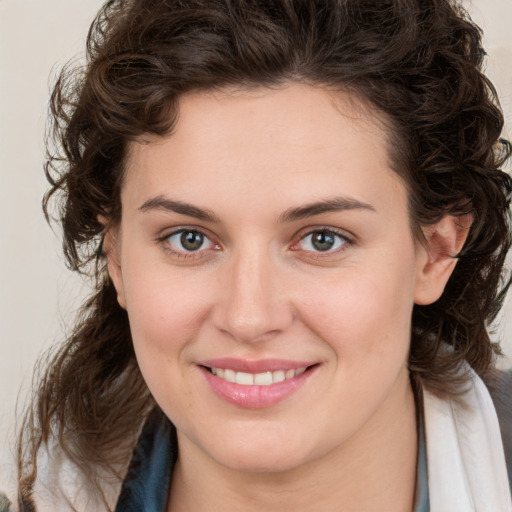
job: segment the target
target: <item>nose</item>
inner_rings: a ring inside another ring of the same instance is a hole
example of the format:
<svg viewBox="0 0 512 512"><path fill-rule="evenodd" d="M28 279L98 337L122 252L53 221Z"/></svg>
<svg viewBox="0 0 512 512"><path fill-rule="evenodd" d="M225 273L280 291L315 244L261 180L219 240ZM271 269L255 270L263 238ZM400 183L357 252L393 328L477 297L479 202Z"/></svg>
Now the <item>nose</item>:
<svg viewBox="0 0 512 512"><path fill-rule="evenodd" d="M249 250L234 255L225 270L221 284L221 300L217 302L214 314L214 323L218 329L240 342L254 342L270 338L286 330L293 320L293 312L281 270L265 251L256 252Z"/></svg>

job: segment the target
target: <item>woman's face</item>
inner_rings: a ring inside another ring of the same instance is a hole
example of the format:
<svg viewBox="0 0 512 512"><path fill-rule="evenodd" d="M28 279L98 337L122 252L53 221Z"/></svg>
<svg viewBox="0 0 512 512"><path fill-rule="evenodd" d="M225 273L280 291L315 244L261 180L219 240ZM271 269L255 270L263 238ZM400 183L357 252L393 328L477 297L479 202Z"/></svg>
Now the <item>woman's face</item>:
<svg viewBox="0 0 512 512"><path fill-rule="evenodd" d="M179 119L172 135L131 144L122 194L122 222L112 237L109 268L119 293L119 301L128 312L137 360L151 393L178 430L180 448L232 468L259 471L283 471L357 445L390 422L397 421L411 403L407 365L413 304L424 291L424 270L430 256L411 236L405 187L390 166L385 135L378 117L349 96L303 85L291 84L280 89L194 93L181 98Z"/></svg>

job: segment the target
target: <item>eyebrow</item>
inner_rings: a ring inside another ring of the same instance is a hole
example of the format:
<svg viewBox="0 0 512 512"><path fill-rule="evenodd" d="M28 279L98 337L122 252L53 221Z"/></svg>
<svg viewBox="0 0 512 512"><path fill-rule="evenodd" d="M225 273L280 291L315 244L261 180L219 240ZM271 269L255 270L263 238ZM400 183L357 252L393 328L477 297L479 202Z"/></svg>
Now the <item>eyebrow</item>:
<svg viewBox="0 0 512 512"><path fill-rule="evenodd" d="M375 208L371 205L352 198L340 197L319 201L298 207L288 209L277 218L280 223L285 223L299 220L324 213L360 209L375 212ZM220 220L214 213L209 210L200 208L185 202L174 200L160 196L146 200L139 208L140 211L162 210L180 214L195 218L200 220L219 224Z"/></svg>
<svg viewBox="0 0 512 512"><path fill-rule="evenodd" d="M139 210L145 212L153 210L162 210L181 214L201 220L213 223L220 223L220 219L210 211L205 209L200 208L185 202L174 200L160 196L159 196L146 200L139 208Z"/></svg>
<svg viewBox="0 0 512 512"><path fill-rule="evenodd" d="M334 198L316 202L295 208L288 209L279 217L279 221L283 223L299 220L324 213L335 212L350 210L356 210L360 209L369 211L376 212L375 208L371 205L355 199L354 198L340 197L336 197Z"/></svg>

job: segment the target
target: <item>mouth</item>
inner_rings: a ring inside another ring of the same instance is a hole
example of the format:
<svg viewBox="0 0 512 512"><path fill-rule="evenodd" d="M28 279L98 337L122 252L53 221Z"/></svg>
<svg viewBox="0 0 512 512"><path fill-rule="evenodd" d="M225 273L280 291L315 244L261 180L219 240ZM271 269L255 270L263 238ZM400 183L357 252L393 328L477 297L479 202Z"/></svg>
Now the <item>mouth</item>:
<svg viewBox="0 0 512 512"><path fill-rule="evenodd" d="M250 409L258 409L273 406L284 401L290 396L294 394L308 382L319 367L321 363L304 363L274 360L260 361L245 361L229 359L201 362L198 366L210 388L216 395L229 403L238 407Z"/></svg>
<svg viewBox="0 0 512 512"><path fill-rule="evenodd" d="M232 369L227 368L205 367L210 373L227 382L234 383L244 386L251 386L255 385L260 386L269 386L292 379L302 374L314 365L310 366L305 366L295 369L282 369L257 373L252 373L240 371L236 371Z"/></svg>

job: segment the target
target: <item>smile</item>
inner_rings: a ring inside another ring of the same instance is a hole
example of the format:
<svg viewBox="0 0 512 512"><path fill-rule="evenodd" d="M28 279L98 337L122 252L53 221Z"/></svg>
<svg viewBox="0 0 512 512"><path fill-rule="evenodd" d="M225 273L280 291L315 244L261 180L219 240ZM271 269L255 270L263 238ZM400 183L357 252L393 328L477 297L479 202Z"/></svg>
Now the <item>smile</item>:
<svg viewBox="0 0 512 512"><path fill-rule="evenodd" d="M253 409L271 407L286 400L290 396L296 393L307 382L311 380L321 365L317 362L276 360L269 360L251 361L228 358L200 362L197 366L212 391L219 397L225 401L240 408Z"/></svg>
<svg viewBox="0 0 512 512"><path fill-rule="evenodd" d="M220 368L209 368L212 374L230 383L235 383L241 385L250 386L254 385L263 386L268 386L288 380L300 375L306 371L307 367L300 367L302 368L295 369L270 371L259 373L251 373Z"/></svg>

